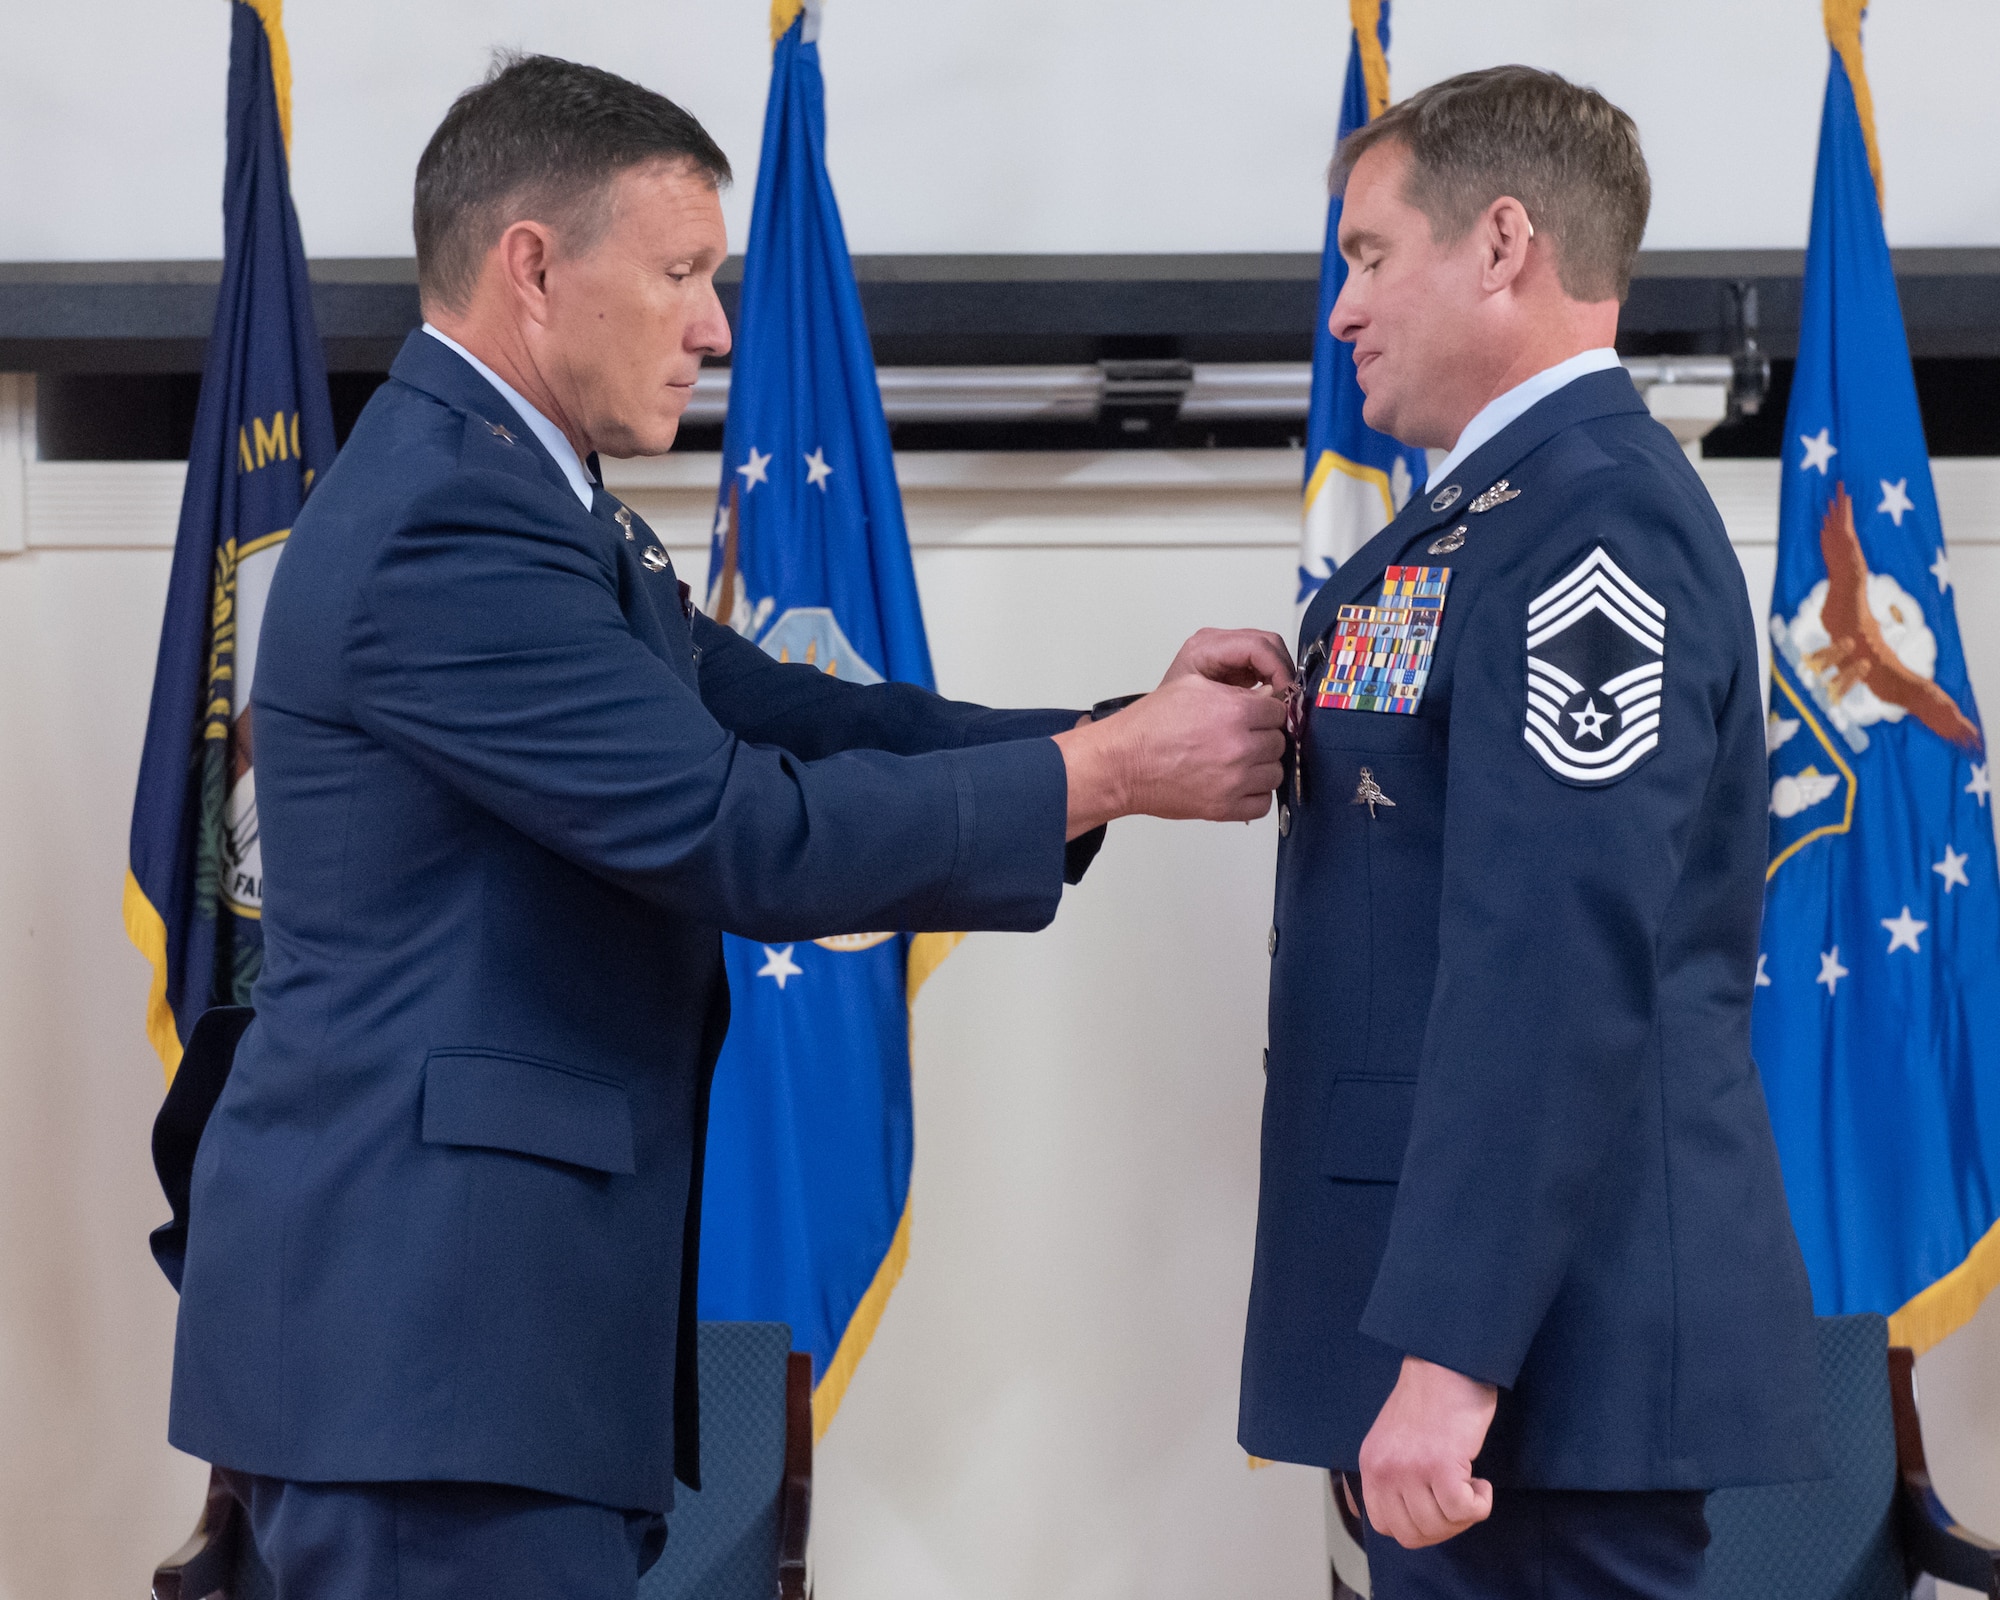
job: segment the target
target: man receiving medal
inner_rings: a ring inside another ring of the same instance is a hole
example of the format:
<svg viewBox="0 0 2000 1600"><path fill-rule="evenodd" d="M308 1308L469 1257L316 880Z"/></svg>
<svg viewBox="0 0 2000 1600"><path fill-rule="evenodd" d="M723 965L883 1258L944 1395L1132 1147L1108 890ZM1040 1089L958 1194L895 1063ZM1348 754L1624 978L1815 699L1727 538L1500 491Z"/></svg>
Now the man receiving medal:
<svg viewBox="0 0 2000 1600"><path fill-rule="evenodd" d="M1416 1596L1694 1596L1700 1585L1708 1489L1813 1476L1818 1395L1809 1299L1749 1039L1766 845L1767 787L1755 633L1740 568L1701 480L1621 370L1612 342L1649 209L1649 179L1633 121L1594 92L1524 67L1497 67L1426 88L1349 137L1337 157L1347 277L1330 330L1352 346L1369 426L1447 455L1401 514L1332 576L1306 613L1288 719L1294 742L1280 812L1260 1210L1244 1363L1240 1439L1256 1455L1330 1467L1362 1520L1377 1600Z"/></svg>

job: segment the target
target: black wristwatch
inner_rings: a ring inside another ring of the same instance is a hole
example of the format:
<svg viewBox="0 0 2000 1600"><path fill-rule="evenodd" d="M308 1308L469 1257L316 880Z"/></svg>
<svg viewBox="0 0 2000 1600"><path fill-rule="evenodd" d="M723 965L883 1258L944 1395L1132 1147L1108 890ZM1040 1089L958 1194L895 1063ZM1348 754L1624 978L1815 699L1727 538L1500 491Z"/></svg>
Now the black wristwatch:
<svg viewBox="0 0 2000 1600"><path fill-rule="evenodd" d="M1144 691L1115 697L1098 701L1090 709L1089 714L1093 722L1103 720L1144 697Z"/></svg>

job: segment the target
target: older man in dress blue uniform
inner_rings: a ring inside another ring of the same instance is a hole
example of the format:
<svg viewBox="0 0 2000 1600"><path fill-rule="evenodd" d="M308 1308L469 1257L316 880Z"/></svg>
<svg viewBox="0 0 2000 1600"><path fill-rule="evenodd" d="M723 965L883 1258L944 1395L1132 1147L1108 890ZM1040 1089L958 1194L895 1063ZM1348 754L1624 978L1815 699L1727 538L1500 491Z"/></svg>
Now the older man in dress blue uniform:
<svg viewBox="0 0 2000 1600"><path fill-rule="evenodd" d="M786 665L697 613L650 528L600 486L595 456L667 450L703 359L730 346L712 278L727 251L716 191L727 161L694 121L661 97L598 70L530 57L459 99L418 167L415 226L426 317L298 521L269 595L256 689L266 959L255 1011L194 1159L170 1425L173 1443L228 1470L284 1600L629 1596L658 1544L675 1477L698 1483L692 1327L707 1087L728 1018L720 930L780 941L871 929L1040 928L1105 820L1128 811L1243 819L1263 814L1279 776L1287 651L1274 635L1197 635L1156 692L1115 719L957 705L904 685L859 686ZM204 1026L181 1073L212 1076L220 1034Z"/></svg>
<svg viewBox="0 0 2000 1600"><path fill-rule="evenodd" d="M1816 1384L1808 1295L1748 1037L1766 846L1767 795L1755 634L1741 572L1701 480L1621 370L1611 344L1650 202L1646 169L1632 121L1593 92L1514 66L1426 88L1347 141L1341 248L1351 270L1331 330L1352 345L1370 426L1447 453L1423 492L1320 591L1302 623L1292 777L1281 797L1260 1215L1243 1374L1241 1441L1254 1454L1331 1467L1361 1507L1377 1600L1417 1596L1691 1596L1699 1590L1707 1489L1809 1476L1816 1468Z"/></svg>

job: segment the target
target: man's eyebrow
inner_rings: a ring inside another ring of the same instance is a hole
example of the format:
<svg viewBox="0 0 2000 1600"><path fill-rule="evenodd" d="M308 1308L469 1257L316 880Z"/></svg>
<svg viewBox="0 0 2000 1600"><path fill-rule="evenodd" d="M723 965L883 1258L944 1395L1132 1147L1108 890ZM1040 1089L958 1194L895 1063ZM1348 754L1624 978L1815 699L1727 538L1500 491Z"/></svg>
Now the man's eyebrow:
<svg viewBox="0 0 2000 1600"><path fill-rule="evenodd" d="M1367 230L1356 229L1354 230L1342 230L1338 239L1338 247L1342 254L1354 254L1367 247L1381 247L1387 243L1383 235Z"/></svg>

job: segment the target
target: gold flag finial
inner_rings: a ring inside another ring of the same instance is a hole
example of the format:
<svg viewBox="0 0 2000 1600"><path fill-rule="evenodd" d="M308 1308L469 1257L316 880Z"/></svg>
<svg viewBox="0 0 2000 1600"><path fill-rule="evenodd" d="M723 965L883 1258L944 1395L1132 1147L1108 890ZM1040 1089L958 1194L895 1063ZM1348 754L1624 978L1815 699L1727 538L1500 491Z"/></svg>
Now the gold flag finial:
<svg viewBox="0 0 2000 1600"><path fill-rule="evenodd" d="M1382 0L1350 0L1350 14L1360 54L1368 105L1368 117L1372 121L1386 110L1390 101L1389 67L1380 39L1379 26ZM1830 8L1835 0L1826 0Z"/></svg>
<svg viewBox="0 0 2000 1600"><path fill-rule="evenodd" d="M1840 58L1850 83L1866 148L1879 206L1884 200L1884 177L1877 140L1871 94L1866 75L1861 36L1861 26L1867 0L1823 0L1825 28L1829 42Z"/></svg>

